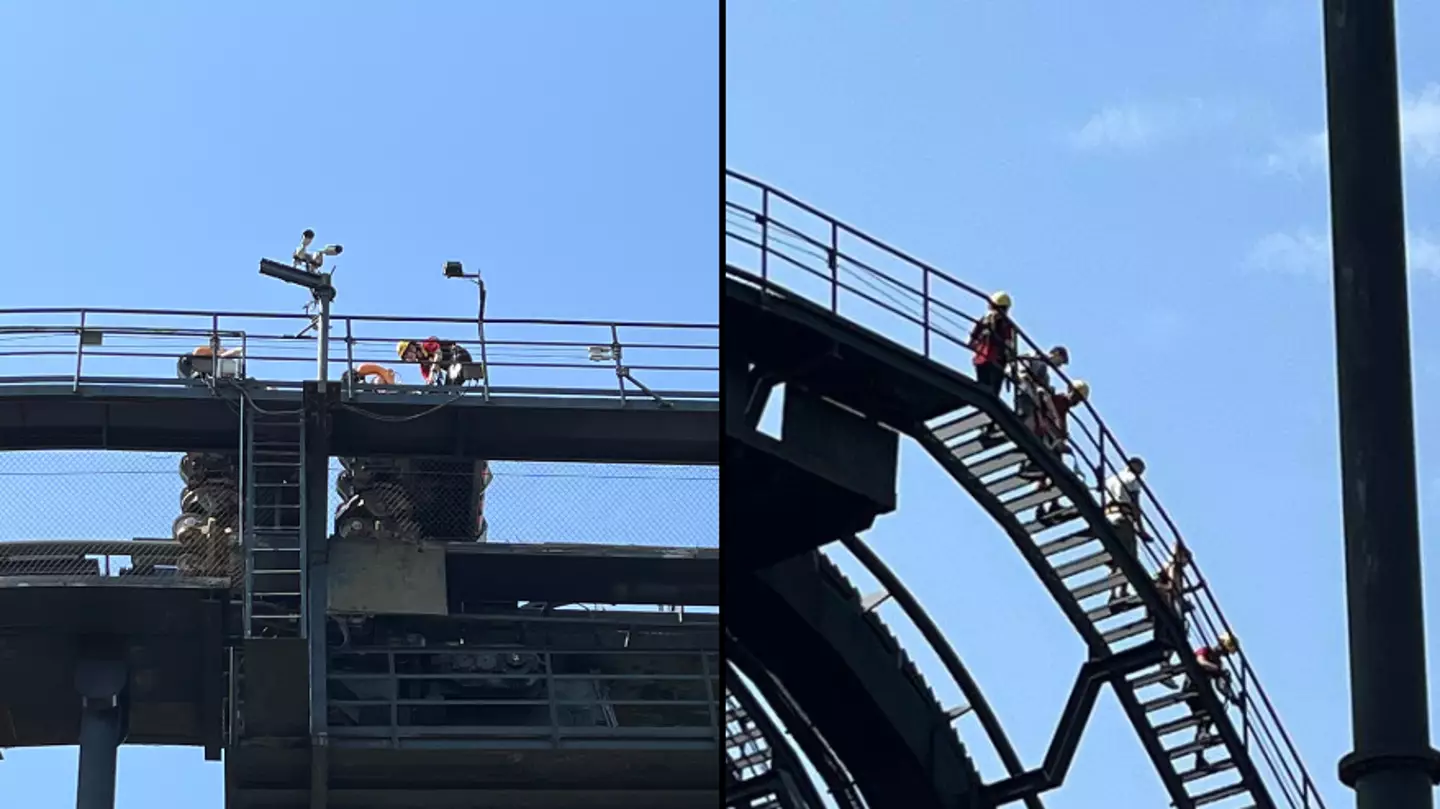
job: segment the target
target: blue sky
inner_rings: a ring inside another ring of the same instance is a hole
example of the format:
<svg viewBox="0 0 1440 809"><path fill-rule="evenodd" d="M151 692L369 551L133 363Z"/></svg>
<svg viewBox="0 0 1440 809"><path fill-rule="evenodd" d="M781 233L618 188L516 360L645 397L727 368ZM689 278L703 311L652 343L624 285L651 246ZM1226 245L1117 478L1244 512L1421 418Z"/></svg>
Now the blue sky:
<svg viewBox="0 0 1440 809"><path fill-rule="evenodd" d="M726 165L765 180L977 286L1011 292L1017 320L1042 343L1063 342L1071 349L1073 375L1091 382L1093 401L1127 449L1147 457L1150 483L1183 532L1331 807L1351 800L1334 776L1337 759L1350 750L1328 225L1320 3L1299 0L1171 5L1115 0L1101 14L1080 4L1005 2L873 4L728 0L726 55ZM1039 763L1084 650L1008 540L917 447L903 450L899 512L882 520L867 538L918 594L981 682L1027 764ZM1440 27L1440 7L1403 1L1399 8L1423 529L1432 538L1440 528L1440 431L1431 416L1440 392L1440 192L1440 56L1429 46ZM1154 807L1168 802L1128 723L1108 693L1098 707L1066 785L1047 798L1050 807ZM974 726L960 722L977 760L992 779L1001 773ZM948 705L959 700L937 663L921 652L929 678ZM887 606L885 613L914 650L923 644ZM1431 619L1430 650L1440 647L1440 620ZM1425 576L1432 595L1440 585L1432 566Z"/></svg>
<svg viewBox="0 0 1440 809"><path fill-rule="evenodd" d="M0 227L8 268L2 306L95 306L294 311L305 302L295 289L256 276L259 256L284 258L307 226L347 249L338 261L336 312L467 317L474 313L474 289L440 277L442 261L458 258L487 276L490 316L715 322L717 307L707 249L714 244L715 156L718 152L718 19L712 6L657 2L536 5L462 2L269 5L154 2L142 4L29 2L0 5ZM221 807L221 766L203 763L200 750L127 749L122 752L119 807ZM0 763L0 793L32 809L73 806L74 752L21 750Z"/></svg>

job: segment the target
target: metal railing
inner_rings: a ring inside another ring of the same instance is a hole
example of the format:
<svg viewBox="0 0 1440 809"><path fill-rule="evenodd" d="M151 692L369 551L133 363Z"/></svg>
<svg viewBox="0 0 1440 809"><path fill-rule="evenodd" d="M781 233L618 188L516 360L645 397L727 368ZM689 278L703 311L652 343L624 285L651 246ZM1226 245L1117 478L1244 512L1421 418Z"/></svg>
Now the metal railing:
<svg viewBox="0 0 1440 809"><path fill-rule="evenodd" d="M544 646L470 644L420 647L379 646L332 651L329 676L330 733L338 739L383 741L387 746L400 747L437 739L495 739L553 747L651 746L658 748L687 747L713 749L721 745L720 664L718 651L617 648L555 648Z"/></svg>
<svg viewBox="0 0 1440 809"><path fill-rule="evenodd" d="M556 393L648 398L646 387L664 398L718 398L718 325L625 321L486 319L480 330L475 319L337 315L331 319L329 377L336 380L370 362L398 372L396 384L377 387L362 381L346 387L347 396L358 390L421 388L418 364L407 367L396 355L398 342L435 337L465 347L476 361L467 365L468 385L454 389L475 396ZM240 351L224 372L284 387L315 377L319 347L310 316L302 314L115 309L26 308L0 310L0 385L69 383L75 389L98 384L191 384L177 375L177 362L199 348Z"/></svg>
<svg viewBox="0 0 1440 809"><path fill-rule="evenodd" d="M970 330L989 305L987 293L846 224L788 194L742 174L726 170L725 261L727 275L773 294L798 296L878 332L938 363L959 369L971 368ZM1235 704L1244 745L1271 788L1292 807L1324 809L1324 803L1269 698L1242 652L1228 657L1224 664L1238 683ZM1105 480L1128 464L1129 457L1093 407L1087 400L1070 413L1067 443L1081 478L1102 494ZM1169 562L1178 546L1193 550L1149 487L1142 480L1142 561L1153 573ZM1233 632L1194 561L1185 568L1181 585L1193 609L1186 627L1193 641L1213 646L1221 634ZM1017 326L1018 345L1043 359L1047 352ZM1068 385L1072 380L1057 366L1049 372Z"/></svg>

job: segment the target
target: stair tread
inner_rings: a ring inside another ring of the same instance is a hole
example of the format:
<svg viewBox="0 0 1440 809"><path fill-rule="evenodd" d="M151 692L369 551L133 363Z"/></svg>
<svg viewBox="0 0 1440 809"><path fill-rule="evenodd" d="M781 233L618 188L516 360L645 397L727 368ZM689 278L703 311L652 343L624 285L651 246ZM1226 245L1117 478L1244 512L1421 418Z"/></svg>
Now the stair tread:
<svg viewBox="0 0 1440 809"><path fill-rule="evenodd" d="M1112 560L1108 551L1102 549L1076 560L1055 567L1054 571L1062 580L1094 569L1107 564Z"/></svg>
<svg viewBox="0 0 1440 809"><path fill-rule="evenodd" d="M1201 806L1218 801L1250 791L1248 787L1244 782L1239 782L1192 797L1195 806Z"/></svg>
<svg viewBox="0 0 1440 809"><path fill-rule="evenodd" d="M1123 573L1116 573L1071 589L1072 596L1078 601L1082 601L1086 599L1128 583L1128 580Z"/></svg>
<svg viewBox="0 0 1440 809"><path fill-rule="evenodd" d="M1042 544L1037 547L1043 555L1049 556L1082 546L1089 543L1099 541L1087 527L1081 530Z"/></svg>
<svg viewBox="0 0 1440 809"><path fill-rule="evenodd" d="M1181 783L1186 784L1218 773L1227 771L1236 767L1236 762L1231 758L1218 761L1208 762L1206 766L1185 771L1178 773Z"/></svg>

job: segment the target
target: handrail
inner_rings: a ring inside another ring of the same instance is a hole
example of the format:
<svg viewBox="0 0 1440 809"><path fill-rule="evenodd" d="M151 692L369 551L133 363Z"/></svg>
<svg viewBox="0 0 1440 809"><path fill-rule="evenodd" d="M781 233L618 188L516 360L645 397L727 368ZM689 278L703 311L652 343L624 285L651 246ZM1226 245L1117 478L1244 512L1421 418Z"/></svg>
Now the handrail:
<svg viewBox="0 0 1440 809"><path fill-rule="evenodd" d="M337 314L332 319L330 367L336 376L369 361L399 367L394 347L400 339L421 339L431 334L470 347L471 354L485 359L468 367L469 376L483 381L474 391L487 397L498 373L504 386L560 382L555 388L596 388L602 377L609 377L612 394L647 397L665 390L718 391L718 325L700 323L485 318L488 337L476 352L476 318L428 318ZM0 377L50 377L65 373L77 392L101 375L113 376L118 362L127 372L163 359L176 360L203 345L243 348L244 357L233 365L245 377L270 382L309 378L313 375L316 341L312 318L304 314L144 309L34 307L0 310Z"/></svg>
<svg viewBox="0 0 1440 809"><path fill-rule="evenodd" d="M726 169L726 267L730 266L731 244L759 251L759 281L766 287L813 300L839 315L843 292L921 329L919 353L947 365L937 352L947 346L968 353L968 324L977 320L960 306L937 298L938 289L955 288L968 303L985 306L988 294L847 224L790 195L743 174ZM1230 657L1225 664L1244 687L1237 696L1244 743L1257 751L1267 773L1292 807L1324 809L1325 804L1269 698L1242 652ZM1195 620L1186 622L1196 641L1209 645L1231 629L1193 558L1193 550L1147 483L1142 480L1142 533L1151 540L1142 544L1141 557L1153 570L1166 563L1180 544L1192 549L1192 557L1180 583L1193 602ZM1131 459L1089 400L1071 412L1067 443L1075 458L1095 475L1094 486L1103 494L1104 481ZM850 238L919 274L919 284L904 281L843 249ZM815 298L799 290L797 284L778 282L773 278L789 267L801 282L823 281L825 293ZM778 203L792 207L816 222L783 221L774 214ZM1017 325L1017 341L1049 364L1045 350ZM732 198L730 182L759 195L758 207ZM1049 371L1068 385L1074 381L1053 364ZM815 232L826 232L829 242L816 239ZM878 295L862 289L861 285L880 291ZM1082 437L1090 445L1088 450L1078 442Z"/></svg>

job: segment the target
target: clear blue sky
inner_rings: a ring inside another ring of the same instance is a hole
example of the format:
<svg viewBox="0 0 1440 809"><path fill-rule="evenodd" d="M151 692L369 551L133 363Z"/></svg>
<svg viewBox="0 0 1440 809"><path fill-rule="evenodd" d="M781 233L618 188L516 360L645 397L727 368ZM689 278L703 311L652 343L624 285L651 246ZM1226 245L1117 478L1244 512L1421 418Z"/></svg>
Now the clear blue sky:
<svg viewBox="0 0 1440 809"><path fill-rule="evenodd" d="M1118 0L1103 7L1031 2L873 4L731 0L727 4L726 164L766 180L982 288L1010 291L1016 319L1040 341L1068 344L1075 375L1092 383L1094 402L1128 450L1147 457L1150 483L1180 526L1332 808L1353 800L1334 778L1337 759L1350 749L1328 227L1320 3L1307 0L1165 4ZM936 617L985 689L1027 764L1039 763L1084 650L1009 541L917 447L902 454L900 508L868 535ZM1401 2L1400 9L1419 451L1425 534L1440 532L1440 431L1433 417L1440 394L1440 188L1440 56L1432 47L1440 16L1433 4ZM1067 784L1047 799L1050 807L1139 809L1169 802L1128 723L1109 694L1102 698ZM949 705L959 697L929 657L924 668ZM990 777L1000 774L981 743L971 746ZM1431 615L1430 650L1440 649L1440 618ZM1426 576L1431 598L1440 586L1432 565ZM968 739L981 739L976 727L961 720Z"/></svg>
<svg viewBox="0 0 1440 809"><path fill-rule="evenodd" d="M718 18L713 5L658 2L522 4L455 2L401 3L201 4L156 0L142 4L25 2L0 5L0 239L8 268L2 306L115 306L299 311L297 291L255 275L259 256L286 257L302 228L314 227L321 241L342 241L336 312L470 317L474 310L472 289L440 277L441 262L455 257L487 275L492 317L595 318L713 322L717 314L713 260L718 132ZM128 749L122 752L119 807L221 807L221 765L203 763L200 750ZM0 763L0 795L32 809L73 806L74 752L21 750Z"/></svg>

